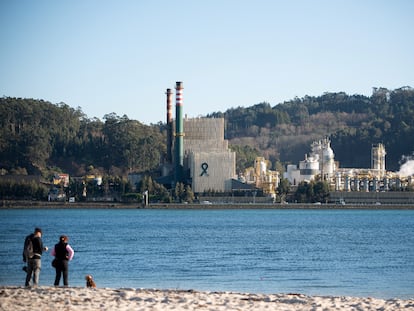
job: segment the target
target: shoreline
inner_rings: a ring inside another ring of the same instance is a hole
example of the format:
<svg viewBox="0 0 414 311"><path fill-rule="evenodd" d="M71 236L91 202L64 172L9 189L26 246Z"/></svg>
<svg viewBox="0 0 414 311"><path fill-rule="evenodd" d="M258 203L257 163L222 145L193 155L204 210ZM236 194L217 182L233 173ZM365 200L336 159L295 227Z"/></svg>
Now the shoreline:
<svg viewBox="0 0 414 311"><path fill-rule="evenodd" d="M291 293L269 294L252 294L248 293L183 290L162 289L106 288L68 287L48 287L42 286L31 288L12 286L0 286L0 310L11 311L40 310L44 311L51 310L118 310L122 311L131 310L224 310L284 310L288 311L299 310L414 310L414 299L380 299L368 297L328 296L309 296L302 294Z"/></svg>
<svg viewBox="0 0 414 311"><path fill-rule="evenodd" d="M0 209L49 209L182 209L198 209L202 210L217 209L295 209L336 210L344 210L348 209L353 210L361 209L362 210L414 210L414 204L348 204L344 205L332 203L321 204L303 203L291 203L287 204L275 203L216 203L212 202L208 204L192 203L185 204L175 203L152 203L146 206L138 203L103 202L77 202L73 203L65 202L50 202L21 200L2 200L0 203Z"/></svg>

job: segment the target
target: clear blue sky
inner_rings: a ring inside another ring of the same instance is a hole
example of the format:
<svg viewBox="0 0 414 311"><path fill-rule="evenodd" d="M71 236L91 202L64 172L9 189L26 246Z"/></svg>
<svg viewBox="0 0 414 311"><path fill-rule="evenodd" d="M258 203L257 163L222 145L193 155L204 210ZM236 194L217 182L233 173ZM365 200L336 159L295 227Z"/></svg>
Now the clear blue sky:
<svg viewBox="0 0 414 311"><path fill-rule="evenodd" d="M184 114L193 117L240 106L247 107L266 101L273 106L296 97L343 91L349 94L371 95L373 87L397 88L408 85L414 87L414 0L308 0L270 1L218 0L203 1L193 0L158 1L154 0L115 1L97 0L48 1L44 0L0 0L0 96L42 99L55 103L63 102L74 108L80 107L87 116L102 118L106 114L114 112L120 116L126 115L147 124L165 121L165 89L174 87L176 81L184 81Z"/></svg>

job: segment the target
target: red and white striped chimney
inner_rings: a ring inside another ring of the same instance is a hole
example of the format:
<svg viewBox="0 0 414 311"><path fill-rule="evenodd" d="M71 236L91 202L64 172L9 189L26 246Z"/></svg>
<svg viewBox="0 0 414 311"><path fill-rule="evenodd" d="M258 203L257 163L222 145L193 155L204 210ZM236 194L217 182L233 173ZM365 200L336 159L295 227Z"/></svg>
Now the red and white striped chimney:
<svg viewBox="0 0 414 311"><path fill-rule="evenodd" d="M167 99L166 97L167 111L167 124L170 124L172 121L172 97L173 93L171 89L169 87L166 91Z"/></svg>
<svg viewBox="0 0 414 311"><path fill-rule="evenodd" d="M175 147L175 182L183 182L183 169L184 155L183 138L184 134L183 123L183 82L176 82L176 118L175 123L176 121L175 142L176 140Z"/></svg>

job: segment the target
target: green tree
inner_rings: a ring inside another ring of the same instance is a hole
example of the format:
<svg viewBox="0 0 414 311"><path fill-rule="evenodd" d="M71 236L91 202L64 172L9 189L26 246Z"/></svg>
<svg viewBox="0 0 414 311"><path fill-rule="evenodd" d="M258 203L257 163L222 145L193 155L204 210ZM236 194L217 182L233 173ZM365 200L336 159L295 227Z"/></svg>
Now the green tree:
<svg viewBox="0 0 414 311"><path fill-rule="evenodd" d="M300 203L307 203L311 202L313 195L313 183L303 181L299 183L296 191L294 195L294 198L295 202Z"/></svg>
<svg viewBox="0 0 414 311"><path fill-rule="evenodd" d="M281 179L277 189L277 192L280 198L280 201L283 202L285 201L287 195L290 191L290 184L288 180L289 179L284 178L282 179Z"/></svg>
<svg viewBox="0 0 414 311"><path fill-rule="evenodd" d="M313 193L314 191L314 196L312 199L313 202L318 202L325 203L327 202L329 197L329 193L330 189L329 188L329 184L325 181L317 181L316 183L315 181L313 188L314 188Z"/></svg>
<svg viewBox="0 0 414 311"><path fill-rule="evenodd" d="M186 185L183 197L183 201L186 202L191 203L193 202L195 197L191 187L192 186Z"/></svg>
<svg viewBox="0 0 414 311"><path fill-rule="evenodd" d="M297 189L294 195L295 201L299 203L308 203L323 202L327 202L329 195L329 184L325 181L315 181L313 180L309 182L303 181L299 184Z"/></svg>
<svg viewBox="0 0 414 311"><path fill-rule="evenodd" d="M176 183L174 195L175 195L175 199L180 203L184 201L186 196L185 189L185 187L183 183Z"/></svg>
<svg viewBox="0 0 414 311"><path fill-rule="evenodd" d="M147 190L150 197L150 201L157 202L159 202L170 203L172 200L168 191L163 185L159 184L155 181L153 180L151 176L147 175L146 174L140 184L140 192L143 193Z"/></svg>
<svg viewBox="0 0 414 311"><path fill-rule="evenodd" d="M260 156L260 152L258 150L247 145L242 146L236 145L231 145L230 148L232 151L236 152L236 172L242 172L248 167L252 167L254 164L255 159L259 156Z"/></svg>

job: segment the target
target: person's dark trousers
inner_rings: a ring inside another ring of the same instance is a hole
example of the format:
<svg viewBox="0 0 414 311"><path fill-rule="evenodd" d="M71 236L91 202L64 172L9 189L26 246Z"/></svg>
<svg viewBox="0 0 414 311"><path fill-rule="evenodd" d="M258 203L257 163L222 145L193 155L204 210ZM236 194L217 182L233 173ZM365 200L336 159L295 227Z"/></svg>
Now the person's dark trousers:
<svg viewBox="0 0 414 311"><path fill-rule="evenodd" d="M64 286L68 286L68 260L61 260L63 261L58 261L56 268L56 275L54 285L57 286L59 285L61 277L62 274L63 276L63 284Z"/></svg>

